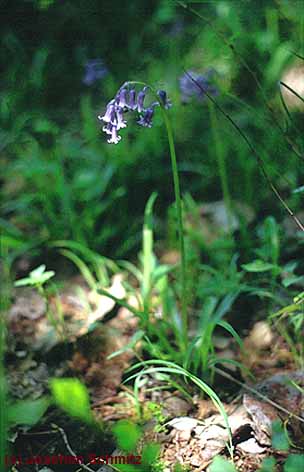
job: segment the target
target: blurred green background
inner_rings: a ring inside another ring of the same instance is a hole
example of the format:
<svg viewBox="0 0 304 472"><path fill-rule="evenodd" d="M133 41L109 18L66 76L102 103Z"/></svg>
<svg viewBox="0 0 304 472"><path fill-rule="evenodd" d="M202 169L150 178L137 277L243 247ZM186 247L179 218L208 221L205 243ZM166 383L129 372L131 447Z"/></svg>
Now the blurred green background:
<svg viewBox="0 0 304 472"><path fill-rule="evenodd" d="M169 0L134 0L127 2L96 0L20 0L1 1L0 29L1 33L0 163L1 169L1 231L8 246L22 252L26 248L38 256L51 240L72 239L111 257L124 257L139 248L145 204L153 190L160 192L155 208L158 236L165 237L167 212L174 199L167 137L160 114L155 117L153 129L144 129L130 122L117 146L108 144L97 118L125 80L140 80L166 90L174 105L169 112L174 130L183 193L189 193L196 202L210 202L223 199L225 187L229 198L246 203L255 211L257 219L269 214L282 218L283 211L263 179L256 162L246 144L221 114L213 110L208 100L200 101L195 94L188 103L183 103L179 80L186 69L205 76L212 69L211 82L217 93L216 100L245 133L267 163L268 173L296 211L301 208L301 193L290 193L303 183L303 162L291 149L288 138L303 155L303 110L290 106L290 117L285 111L280 98L278 83L286 71L302 66L304 31L303 1L225 1L177 2ZM94 59L102 70L99 77L91 76L87 63ZM188 4L209 22L199 18L181 4ZM247 65L260 82L262 91L257 85ZM262 95L272 109L271 114ZM237 55L229 45L233 44Z"/></svg>

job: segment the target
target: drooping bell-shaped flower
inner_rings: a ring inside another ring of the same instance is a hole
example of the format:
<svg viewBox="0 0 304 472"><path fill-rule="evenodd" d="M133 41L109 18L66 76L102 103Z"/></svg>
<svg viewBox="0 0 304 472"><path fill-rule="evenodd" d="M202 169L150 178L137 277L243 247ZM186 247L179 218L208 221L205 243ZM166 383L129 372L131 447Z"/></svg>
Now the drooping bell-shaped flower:
<svg viewBox="0 0 304 472"><path fill-rule="evenodd" d="M109 135L108 143L112 144L116 144L121 140L121 136L117 134L119 130L127 126L127 122L125 118L127 112L138 110L139 115L138 124L144 127L151 128L155 107L160 105L160 101L166 109L171 106L171 102L167 97L165 90L160 90L157 92L159 100L152 103L146 108L144 106L144 102L146 97L146 93L149 88L147 85L137 93L132 83L126 82L118 91L114 99L109 102L103 116L99 115L97 118L105 123L102 129L105 133Z"/></svg>
<svg viewBox="0 0 304 472"><path fill-rule="evenodd" d="M126 88L122 88L118 93L116 97L116 104L120 107L125 108L123 107L127 107L127 90Z"/></svg>
<svg viewBox="0 0 304 472"><path fill-rule="evenodd" d="M123 108L121 107L117 107L116 109L117 125L117 129L125 128L127 124L127 123L124 119L123 112Z"/></svg>
<svg viewBox="0 0 304 472"><path fill-rule="evenodd" d="M137 99L137 109L140 114L144 109L144 100L146 95L146 91L148 87L144 87L138 94Z"/></svg>
<svg viewBox="0 0 304 472"><path fill-rule="evenodd" d="M107 123L110 122L110 123L114 123L116 119L115 108L115 103L114 105L115 100L113 99L108 103L105 114L103 116L99 115L98 118L98 119L103 121Z"/></svg>
<svg viewBox="0 0 304 472"><path fill-rule="evenodd" d="M134 110L137 108L136 97L136 92L134 88L132 88L129 92L129 101L128 105L129 109Z"/></svg>
<svg viewBox="0 0 304 472"><path fill-rule="evenodd" d="M154 107L149 107L151 108L146 109L144 113L137 122L140 126L151 128L152 126L152 120L154 113Z"/></svg>
<svg viewBox="0 0 304 472"><path fill-rule="evenodd" d="M112 135L112 130L113 126L110 122L108 123L104 126L103 127L102 129L105 133L110 135L111 133Z"/></svg>
<svg viewBox="0 0 304 472"><path fill-rule="evenodd" d="M163 90L159 90L158 92L157 90L157 95L158 95L165 109L169 109L172 105L171 101L167 98L167 93Z"/></svg>
<svg viewBox="0 0 304 472"><path fill-rule="evenodd" d="M111 144L116 144L121 140L121 136L117 134L117 126L113 125L112 124L111 137L106 141Z"/></svg>

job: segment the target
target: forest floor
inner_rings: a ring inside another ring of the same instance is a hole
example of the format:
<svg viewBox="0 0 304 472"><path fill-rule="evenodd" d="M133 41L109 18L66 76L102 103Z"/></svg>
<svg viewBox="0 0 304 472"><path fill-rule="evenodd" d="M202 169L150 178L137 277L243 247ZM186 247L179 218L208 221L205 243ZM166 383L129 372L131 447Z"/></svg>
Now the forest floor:
<svg viewBox="0 0 304 472"><path fill-rule="evenodd" d="M10 429L11 457L18 456L20 461L11 467L12 471L67 471L66 465L51 465L47 468L40 465L28 465L25 458L67 455L81 456L87 464L69 465L68 471L85 470L97 471L115 470L114 466L89 463L89 457L117 454L110 427L119 419L141 420L144 425L143 443L154 441L161 445L160 461L164 471L172 471L176 462L196 472L206 470L215 456L222 455L229 458L229 437L224 419L210 399L203 397L197 389L189 384L186 397L157 375L146 375L135 396L131 385L124 383L125 372L140 356L140 342L135 350L123 348L129 344L138 326L138 319L124 307L119 306L112 300L91 290L81 276L66 281L58 294L49 299L54 314L60 305L60 315L64 321L64 329L58 329L47 314L46 305L42 297L32 288L15 288L15 298L8 314L8 337L7 370L11 400L36 399L48 393L49 379L55 377L77 377L88 387L94 417L103 424L102 433L68 416L54 406L50 408L39 423L32 427L21 426ZM266 321L258 321L242 333L244 344L243 351L231 337L215 336L213 340L217 357L241 362L244 367L242 378L235 365L215 370L214 389L223 401L231 428L234 463L238 470L249 472L258 470L265 456L275 456L279 470L288 453L273 448L271 437L273 421L281 420L288 430L292 441L288 451L298 453L303 446L304 373L295 366L292 354L281 336L273 330ZM113 277L110 293L119 299L125 295L120 274ZM109 359L109 355L120 350L121 354ZM128 301L135 306L137 302L134 298Z"/></svg>

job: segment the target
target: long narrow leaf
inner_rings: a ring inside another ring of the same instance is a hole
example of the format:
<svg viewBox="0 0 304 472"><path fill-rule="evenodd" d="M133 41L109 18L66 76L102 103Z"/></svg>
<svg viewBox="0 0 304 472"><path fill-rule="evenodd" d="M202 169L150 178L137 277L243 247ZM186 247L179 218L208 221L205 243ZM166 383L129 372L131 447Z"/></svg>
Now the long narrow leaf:
<svg viewBox="0 0 304 472"><path fill-rule="evenodd" d="M236 341L241 349L243 349L243 342L238 334L231 325L227 322L223 320L221 320L216 324L219 326L220 326L230 333Z"/></svg>
<svg viewBox="0 0 304 472"><path fill-rule="evenodd" d="M95 290L97 286L97 283L90 270L84 261L79 258L78 256L71 251L66 249L62 249L61 248L60 253L72 261L78 268L82 274L88 284L92 290Z"/></svg>
<svg viewBox="0 0 304 472"><path fill-rule="evenodd" d="M144 372L146 374L159 372L170 373L180 375L192 381L196 385L204 392L208 395L222 416L225 422L229 436L229 442L231 447L232 443L232 437L227 414L223 405L220 399L211 387L210 387L202 380L176 364L172 362L164 361L160 361L156 359L155 360L145 361L136 364L128 370L131 371L140 367L144 367L144 370L140 372L141 376ZM137 377L139 373L137 373L132 375L125 380L125 382ZM151 365L157 367L146 367Z"/></svg>

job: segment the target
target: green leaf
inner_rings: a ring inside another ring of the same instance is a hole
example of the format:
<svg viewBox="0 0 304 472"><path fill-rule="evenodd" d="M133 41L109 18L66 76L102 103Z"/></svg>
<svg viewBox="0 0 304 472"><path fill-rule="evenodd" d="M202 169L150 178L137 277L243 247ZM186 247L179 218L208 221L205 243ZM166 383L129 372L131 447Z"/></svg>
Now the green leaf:
<svg viewBox="0 0 304 472"><path fill-rule="evenodd" d="M289 449L289 442L287 434L287 432L285 431L281 421L277 420L272 423L272 447L277 450L284 451L290 450Z"/></svg>
<svg viewBox="0 0 304 472"><path fill-rule="evenodd" d="M222 327L223 328L232 335L235 340L238 344L241 349L243 349L243 341L233 327L227 322L223 320L219 320L221 321L218 321L217 325Z"/></svg>
<svg viewBox="0 0 304 472"><path fill-rule="evenodd" d="M259 470L259 472L275 472L276 460L273 458L275 457L266 457L262 462L261 467Z"/></svg>
<svg viewBox="0 0 304 472"><path fill-rule="evenodd" d="M304 190L304 186L301 186L297 188L292 191L292 193L302 193Z"/></svg>
<svg viewBox="0 0 304 472"><path fill-rule="evenodd" d="M95 280L94 276L89 268L85 262L77 255L71 251L67 249L61 249L59 252L64 256L72 261L77 267L83 276L89 286L92 290L95 290L97 285L97 281Z"/></svg>
<svg viewBox="0 0 304 472"><path fill-rule="evenodd" d="M273 264L269 263L263 261L259 259L257 259L252 262L247 264L243 264L242 267L242 268L248 272L263 272L272 270L278 267Z"/></svg>
<svg viewBox="0 0 304 472"><path fill-rule="evenodd" d="M180 375L190 380L209 396L212 401L219 411L223 418L227 429L230 441L232 441L232 437L227 414L223 405L220 399L212 388L199 378L192 374L188 371L175 363L157 359L150 359L152 360L143 361L136 364L127 370L130 371L140 368L138 367L144 367L143 370L134 374L129 376L124 382L127 382L139 376L151 374L155 375L156 373L164 375L171 374L175 374ZM170 382L173 383L171 376Z"/></svg>
<svg viewBox="0 0 304 472"><path fill-rule="evenodd" d="M143 275L142 292L144 300L147 301L146 299L149 295L151 288L151 278L152 274L155 264L155 257L153 253L153 206L155 201L157 197L157 193L153 192L150 197L146 205L145 209L143 231L143 240L142 257Z"/></svg>
<svg viewBox="0 0 304 472"><path fill-rule="evenodd" d="M37 423L46 411L49 406L50 402L48 398L44 397L36 400L22 400L8 406L8 420L11 425L29 425L33 426Z"/></svg>
<svg viewBox="0 0 304 472"><path fill-rule="evenodd" d="M44 273L40 275L40 276L35 279L33 279L34 282L38 284L42 285L56 274L55 273L54 271L48 271Z"/></svg>
<svg viewBox="0 0 304 472"><path fill-rule="evenodd" d="M55 273L54 271L46 271L45 273L46 265L42 265L30 272L29 277L17 280L14 285L17 287L29 285L31 286L36 285L42 285L56 274Z"/></svg>
<svg viewBox="0 0 304 472"><path fill-rule="evenodd" d="M57 134L59 129L58 129L57 125L49 120L43 118L39 118L33 122L33 130L39 133L46 133Z"/></svg>
<svg viewBox="0 0 304 472"><path fill-rule="evenodd" d="M160 451L160 445L155 443L149 443L151 444L146 444L143 448L142 452L142 456L141 460L144 465L149 466L154 463L157 459Z"/></svg>
<svg viewBox="0 0 304 472"><path fill-rule="evenodd" d="M3 235L2 233L1 238L1 244L3 248L16 249L20 249L24 245L24 241L8 235ZM0 229L1 227L1 220L0 222Z"/></svg>
<svg viewBox="0 0 304 472"><path fill-rule="evenodd" d="M163 265L158 266L153 270L152 275L152 280L155 285L160 279L175 269L175 268L176 267L163 264Z"/></svg>
<svg viewBox="0 0 304 472"><path fill-rule="evenodd" d="M300 276L292 275L292 276L284 278L282 282L282 285L286 288L287 288L292 285L297 284L301 284L304 280L304 276Z"/></svg>
<svg viewBox="0 0 304 472"><path fill-rule="evenodd" d="M113 465L109 467L112 467L106 470L112 470L113 467L113 471L130 472L144 472L140 465L135 465L124 463L122 462L125 460L126 456L121 456L121 463L115 463L115 466ZM138 456L136 460L139 460L140 462L140 456ZM105 470L103 469L98 469L101 470ZM136 457L135 454L134 457Z"/></svg>
<svg viewBox="0 0 304 472"><path fill-rule="evenodd" d="M291 454L287 459L284 465L284 472L298 472L302 470L304 470L304 455L302 454L297 455L295 454Z"/></svg>
<svg viewBox="0 0 304 472"><path fill-rule="evenodd" d="M71 416L82 420L85 422L92 422L92 413L90 407L89 395L86 387L77 378L61 378L59 379L52 379L50 383L51 390L54 402L62 409Z"/></svg>
<svg viewBox="0 0 304 472"><path fill-rule="evenodd" d="M174 472L183 472L185 471L184 467L181 464L177 463L179 464L175 464L173 471Z"/></svg>
<svg viewBox="0 0 304 472"><path fill-rule="evenodd" d="M31 278L27 277L27 278L20 279L14 282L14 286L17 287L25 286L30 285L34 284L33 283L33 280Z"/></svg>
<svg viewBox="0 0 304 472"><path fill-rule="evenodd" d="M126 420L121 420L115 424L113 428L113 432L116 438L118 445L118 447L124 451L131 452L135 451L136 446L138 441L142 434L140 428L136 424Z"/></svg>
<svg viewBox="0 0 304 472"><path fill-rule="evenodd" d="M32 271L30 273L30 277L33 278L39 278L45 270L46 269L46 265L43 264L41 265Z"/></svg>
<svg viewBox="0 0 304 472"><path fill-rule="evenodd" d="M213 461L210 467L210 472L236 472L236 470L233 464L232 464L222 457L218 456L213 460Z"/></svg>
<svg viewBox="0 0 304 472"><path fill-rule="evenodd" d="M135 332L132 337L129 343L125 345L120 349L112 353L108 356L107 355L107 360L111 359L129 350L135 349L134 348L139 340L142 339L145 334L146 333L142 330L138 330L140 331Z"/></svg>

